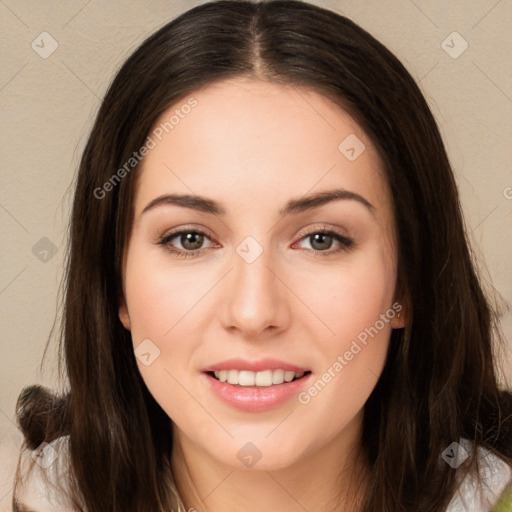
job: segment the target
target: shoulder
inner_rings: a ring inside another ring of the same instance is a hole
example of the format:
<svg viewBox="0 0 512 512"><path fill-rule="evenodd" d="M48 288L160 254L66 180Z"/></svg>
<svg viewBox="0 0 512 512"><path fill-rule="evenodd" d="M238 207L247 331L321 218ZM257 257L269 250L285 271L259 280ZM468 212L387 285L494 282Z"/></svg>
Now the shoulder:
<svg viewBox="0 0 512 512"><path fill-rule="evenodd" d="M512 481L512 467L502 459L483 447L479 447L477 451L478 471L480 478L480 482L475 473L471 472L465 475L446 511L447 512L488 512L498 501L505 489ZM463 438L460 442L462 449L459 449L463 459L474 452L474 446L472 442Z"/></svg>
<svg viewBox="0 0 512 512"><path fill-rule="evenodd" d="M69 464L69 436L62 436L49 443L42 443L37 449L23 451L20 458L20 481L16 486L14 497L15 506L14 510L34 510L38 512L68 512L72 509L68 498L70 469Z"/></svg>

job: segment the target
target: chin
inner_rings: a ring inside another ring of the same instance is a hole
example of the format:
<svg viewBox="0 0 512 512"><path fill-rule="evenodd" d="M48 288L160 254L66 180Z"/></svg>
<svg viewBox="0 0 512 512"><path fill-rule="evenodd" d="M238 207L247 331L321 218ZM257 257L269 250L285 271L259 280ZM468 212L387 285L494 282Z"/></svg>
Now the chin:
<svg viewBox="0 0 512 512"><path fill-rule="evenodd" d="M211 451L209 455L221 463L230 467L238 471L242 470L253 471L275 471L287 468L300 463L305 454L304 444L302 439L296 439L297 443L285 445L281 436L277 436L272 440L272 433L268 438L264 438L255 439L248 436L233 439L223 445L220 443L215 445L223 448L221 450ZM289 441L293 441L289 437Z"/></svg>

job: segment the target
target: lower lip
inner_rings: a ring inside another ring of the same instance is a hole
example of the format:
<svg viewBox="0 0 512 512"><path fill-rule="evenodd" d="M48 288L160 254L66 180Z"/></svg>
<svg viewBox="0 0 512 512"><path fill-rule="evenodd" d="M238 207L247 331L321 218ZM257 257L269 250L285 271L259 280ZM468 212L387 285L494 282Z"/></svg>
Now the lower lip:
<svg viewBox="0 0 512 512"><path fill-rule="evenodd" d="M298 393L301 388L304 387L312 374L310 373L299 379L281 384L263 387L253 386L245 386L233 385L226 382L221 382L207 373L203 373L211 390L220 398L227 403L241 410L252 412L263 412L277 407Z"/></svg>

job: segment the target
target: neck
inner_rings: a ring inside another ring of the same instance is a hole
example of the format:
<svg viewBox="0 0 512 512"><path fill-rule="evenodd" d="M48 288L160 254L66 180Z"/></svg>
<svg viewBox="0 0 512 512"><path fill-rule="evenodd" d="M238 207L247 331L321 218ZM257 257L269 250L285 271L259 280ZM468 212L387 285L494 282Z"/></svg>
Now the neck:
<svg viewBox="0 0 512 512"><path fill-rule="evenodd" d="M289 512L319 511L332 512L360 512L368 474L361 451L362 411L336 438L287 467L269 471L254 469L247 471L221 463L199 447L173 424L173 450L171 458L172 469L178 492L187 510L202 512L259 512L263 509L271 509Z"/></svg>

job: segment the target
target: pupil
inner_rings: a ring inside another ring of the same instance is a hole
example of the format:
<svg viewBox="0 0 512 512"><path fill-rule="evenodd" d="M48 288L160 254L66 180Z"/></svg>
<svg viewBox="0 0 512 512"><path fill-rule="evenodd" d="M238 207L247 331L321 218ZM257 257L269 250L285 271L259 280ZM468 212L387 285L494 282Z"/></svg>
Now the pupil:
<svg viewBox="0 0 512 512"><path fill-rule="evenodd" d="M199 249L201 247L202 243L202 235L198 233L189 233L185 235L182 235L182 240L181 240L183 247L184 247L191 250ZM194 238L197 237L195 243L194 242ZM193 246L187 246L187 244L191 244Z"/></svg>
<svg viewBox="0 0 512 512"><path fill-rule="evenodd" d="M314 235L313 236L313 241L312 245L314 249L315 248L314 244L317 243L319 237L320 239L320 245L322 244L322 240L325 245L325 239L327 239L327 242L332 242L332 236L327 234L318 233ZM322 246L321 245L320 249L328 249L329 247ZM328 246L331 246L329 245L331 244L327 243Z"/></svg>

